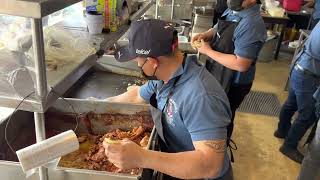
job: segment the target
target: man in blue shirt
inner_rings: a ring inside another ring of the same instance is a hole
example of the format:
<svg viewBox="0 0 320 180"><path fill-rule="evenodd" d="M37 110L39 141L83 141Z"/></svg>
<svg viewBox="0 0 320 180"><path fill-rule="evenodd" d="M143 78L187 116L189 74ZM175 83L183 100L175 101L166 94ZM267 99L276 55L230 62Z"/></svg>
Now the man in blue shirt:
<svg viewBox="0 0 320 180"><path fill-rule="evenodd" d="M129 140L125 140L118 144L112 144L104 143L105 153L109 160L121 169L140 168L146 168L153 169L177 178L186 179L232 179L229 158L226 152L227 126L230 122L231 114L227 97L220 85L212 75L202 66L197 63L196 56L185 56L177 48L177 32L167 23L163 21L150 19L137 21L132 24L129 31L129 46L120 48L116 48L115 58L121 62L135 60L145 76L149 80L144 86L132 88L127 92L119 96L108 98L108 101L117 102L144 103L148 103L152 104L151 111L154 123L162 143L162 152L145 150Z"/></svg>
<svg viewBox="0 0 320 180"><path fill-rule="evenodd" d="M312 17L310 29L312 30L319 21L320 19L320 0L312 0L314 5L314 9L311 19Z"/></svg>
<svg viewBox="0 0 320 180"><path fill-rule="evenodd" d="M228 128L228 138L231 137L233 129L233 122L236 110L250 90L253 82L256 68L255 64L259 53L266 39L266 30L264 22L260 14L260 6L256 0L228 0L228 8L224 13L218 23L215 27L193 37L192 42L198 41L202 41L201 47L198 48L199 52L206 55L211 59L207 61L208 68L213 70L209 71L215 75L217 79L222 85L228 93L228 98L230 102L230 106L232 111L232 122ZM223 65L225 69L219 70L216 64L210 65L214 62ZM227 75L231 78L226 79Z"/></svg>
<svg viewBox="0 0 320 180"><path fill-rule="evenodd" d="M279 138L285 138L285 142L280 149L282 153L298 163L302 163L303 156L297 149L298 143L304 135L308 128L316 121L315 110L315 100L313 95L320 83L320 23L318 23L311 33L302 50L298 55L294 63L290 78L290 85L288 97L281 110L279 120L278 128L275 132L274 135ZM291 119L295 112L299 112L295 121L291 125Z"/></svg>

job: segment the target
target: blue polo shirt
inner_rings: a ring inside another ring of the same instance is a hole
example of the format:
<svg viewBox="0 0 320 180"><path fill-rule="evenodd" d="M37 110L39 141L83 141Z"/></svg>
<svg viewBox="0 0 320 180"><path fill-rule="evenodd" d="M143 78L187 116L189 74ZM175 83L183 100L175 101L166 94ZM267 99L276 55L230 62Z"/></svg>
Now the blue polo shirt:
<svg viewBox="0 0 320 180"><path fill-rule="evenodd" d="M300 53L297 62L299 65L315 74L320 76L320 22L317 22L319 23L315 26L306 42L305 43L304 48Z"/></svg>
<svg viewBox="0 0 320 180"><path fill-rule="evenodd" d="M205 67L198 64L196 56L187 56L184 68L181 66L172 77L166 85L161 81L148 81L145 85L141 86L140 95L147 103L154 92L155 92L158 103L158 109L162 110L164 108L169 92L173 87L174 81L177 76L182 75L176 85L173 93L169 100L164 112L163 129L167 144L171 152L177 152L190 151L194 150L193 141L214 140L226 140L227 136L227 127L230 122L231 116L228 99L222 88L214 77L207 71ZM225 174L229 168L230 164L228 155L225 153L224 165L222 169L219 177Z"/></svg>
<svg viewBox="0 0 320 180"><path fill-rule="evenodd" d="M320 19L320 0L315 0L315 2L313 16L314 19Z"/></svg>
<svg viewBox="0 0 320 180"><path fill-rule="evenodd" d="M222 16L226 16L226 20L229 21L239 22L239 23L234 32L233 39L235 47L234 54L241 57L251 59L253 60L253 63L255 63L258 57L260 51L267 37L265 25L263 20L260 14L260 5L257 4L249 8L238 12L227 9ZM253 82L255 74L255 65L253 64L248 71L244 72L237 72L234 77L234 84L249 84Z"/></svg>

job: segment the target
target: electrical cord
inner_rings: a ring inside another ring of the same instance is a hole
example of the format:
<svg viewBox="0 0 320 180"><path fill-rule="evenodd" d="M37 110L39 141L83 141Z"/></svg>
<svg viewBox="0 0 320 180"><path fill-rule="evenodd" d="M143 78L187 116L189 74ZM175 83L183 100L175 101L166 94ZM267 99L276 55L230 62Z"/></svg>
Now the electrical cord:
<svg viewBox="0 0 320 180"><path fill-rule="evenodd" d="M21 101L17 106L13 112L10 116L6 124L5 129L5 133L4 131L5 135L5 140L7 144L12 151L12 152L16 153L13 148L10 144L10 143L7 136L7 129L12 117L17 111L21 104L28 98L36 92L33 92L24 97Z"/></svg>
<svg viewBox="0 0 320 180"><path fill-rule="evenodd" d="M76 112L74 106L67 100L54 90L53 89L51 86L51 92L57 96L58 97L65 101L69 106L72 110L74 112L75 116L76 125L74 129L74 131L75 133L79 125L79 113Z"/></svg>
<svg viewBox="0 0 320 180"><path fill-rule="evenodd" d="M13 115L18 111L21 104L28 98L36 92L33 92L29 94L22 99L13 112L9 117L8 121L6 123L4 135L5 135L5 140L8 146L15 155L16 153L16 152L9 142L7 134L7 130ZM76 125L74 129L74 131L75 133L79 125L79 119L78 114L75 110L74 106L68 101L58 93L54 91L52 87L51 88L51 92L58 97L64 100L69 106L72 110L74 112L75 116Z"/></svg>

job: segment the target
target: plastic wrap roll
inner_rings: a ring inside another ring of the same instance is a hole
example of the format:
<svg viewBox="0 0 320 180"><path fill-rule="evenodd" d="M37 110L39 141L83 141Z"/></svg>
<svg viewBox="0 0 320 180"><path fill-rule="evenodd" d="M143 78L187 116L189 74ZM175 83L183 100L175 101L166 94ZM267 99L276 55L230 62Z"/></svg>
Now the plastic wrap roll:
<svg viewBox="0 0 320 180"><path fill-rule="evenodd" d="M79 143L76 134L71 130L70 130L40 142L17 151L17 155L22 167L23 171L26 172L38 167L44 165L53 160L57 158L70 153L78 149L79 149Z"/></svg>

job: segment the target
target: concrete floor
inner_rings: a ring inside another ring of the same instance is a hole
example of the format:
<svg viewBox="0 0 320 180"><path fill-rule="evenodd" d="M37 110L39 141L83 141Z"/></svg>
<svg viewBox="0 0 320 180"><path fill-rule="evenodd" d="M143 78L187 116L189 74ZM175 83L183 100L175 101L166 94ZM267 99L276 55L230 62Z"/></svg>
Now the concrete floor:
<svg viewBox="0 0 320 180"><path fill-rule="evenodd" d="M233 163L234 174L235 180L294 180L296 179L300 169L300 165L283 156L278 150L281 145L282 145L283 141L274 137L273 134L277 126L278 121L277 117L266 116L253 114L243 113L236 113L235 126L235 132L234 130L233 138L237 144L238 150L234 151L235 159L235 163ZM291 57L279 57L280 61L272 61L268 63L257 63L257 69L256 76L252 90L255 90L274 93L278 96L281 104L287 99L287 92L283 90L287 79L289 66Z"/></svg>

